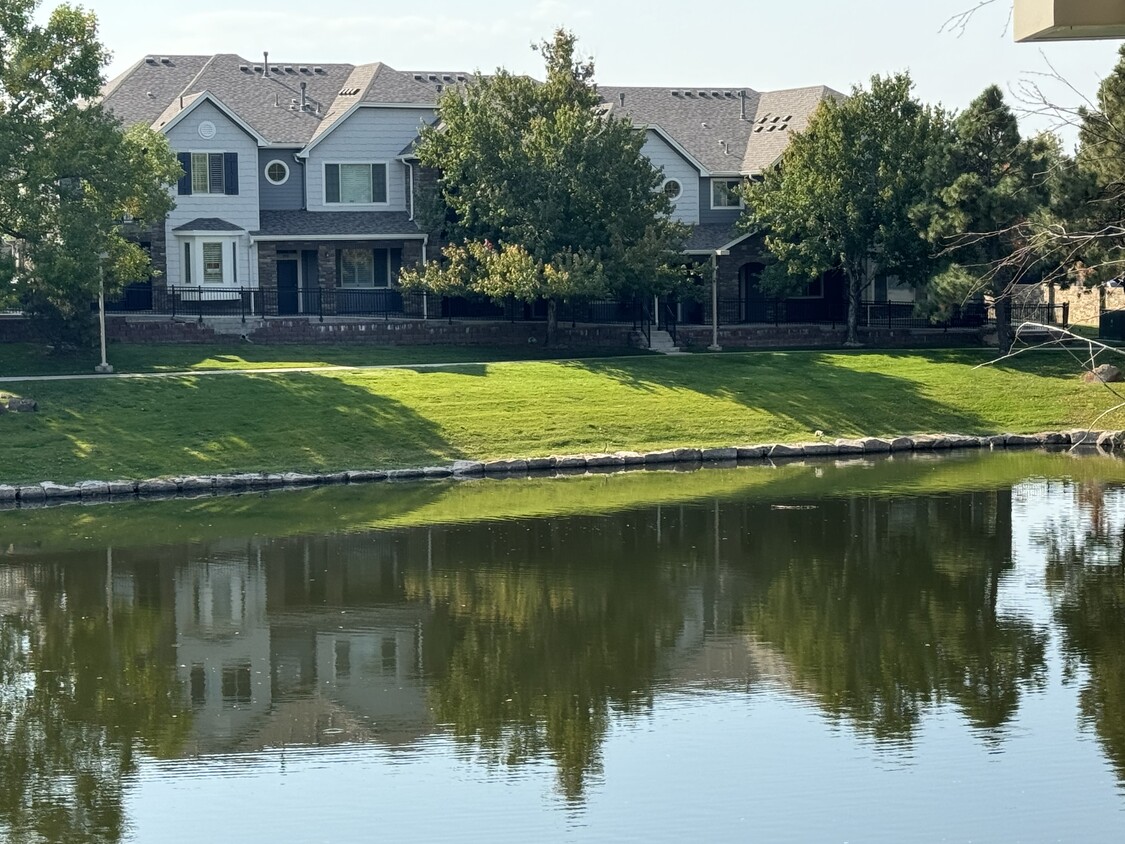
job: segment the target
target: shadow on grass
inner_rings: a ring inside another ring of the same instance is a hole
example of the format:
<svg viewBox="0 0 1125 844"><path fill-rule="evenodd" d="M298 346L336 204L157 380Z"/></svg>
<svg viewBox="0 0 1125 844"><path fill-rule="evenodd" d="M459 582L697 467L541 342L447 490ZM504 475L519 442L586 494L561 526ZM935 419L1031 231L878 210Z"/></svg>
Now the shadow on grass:
<svg viewBox="0 0 1125 844"><path fill-rule="evenodd" d="M91 478L142 478L166 475L262 471L341 471L345 469L415 465L447 461L459 457L438 426L400 402L345 381L309 373L282 377L249 376L232 379L203 379L189 376L140 382L77 382L36 384L41 413L7 421L5 435L6 459L0 467L0 482L69 481Z"/></svg>
<svg viewBox="0 0 1125 844"><path fill-rule="evenodd" d="M916 380L880 372L851 368L832 358L830 353L780 353L742 356L716 356L704 359L683 358L632 362L586 361L569 364L642 391L672 390L693 392L729 401L786 420L808 430L820 430L831 436L927 431L986 432L990 427L989 420L977 414L937 401L923 393L924 385ZM959 362L974 365L982 360L966 357ZM950 362L959 354L973 353L951 353Z"/></svg>

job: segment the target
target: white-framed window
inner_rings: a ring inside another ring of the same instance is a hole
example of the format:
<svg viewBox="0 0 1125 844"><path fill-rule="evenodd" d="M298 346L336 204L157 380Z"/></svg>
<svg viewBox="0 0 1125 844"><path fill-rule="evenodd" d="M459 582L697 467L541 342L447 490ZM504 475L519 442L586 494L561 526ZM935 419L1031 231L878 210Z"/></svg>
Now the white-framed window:
<svg viewBox="0 0 1125 844"><path fill-rule="evenodd" d="M224 157L223 153L192 153L192 194L206 194L210 193L221 194L225 193L225 178Z"/></svg>
<svg viewBox="0 0 1125 844"><path fill-rule="evenodd" d="M202 280L204 285L222 284L224 280L223 242L202 242Z"/></svg>
<svg viewBox="0 0 1125 844"><path fill-rule="evenodd" d="M674 179L669 179L664 182L662 189L668 199L674 202L679 199L682 193L682 186L680 182Z"/></svg>
<svg viewBox="0 0 1125 844"><path fill-rule="evenodd" d="M218 234L189 236L184 238L181 248L182 262L179 284L204 287L237 286L239 282L238 266L239 252L238 237Z"/></svg>
<svg viewBox="0 0 1125 844"><path fill-rule="evenodd" d="M743 201L740 191L742 179L711 179L711 209L734 209L743 207Z"/></svg>
<svg viewBox="0 0 1125 844"><path fill-rule="evenodd" d="M288 165L282 160L274 159L267 164L264 172L267 180L274 185L284 185L288 180L290 173Z"/></svg>
<svg viewBox="0 0 1125 844"><path fill-rule="evenodd" d="M388 203L387 164L374 162L372 163L328 163L324 164L325 194L325 204L339 204L380 205Z"/></svg>
<svg viewBox="0 0 1125 844"><path fill-rule="evenodd" d="M340 286L346 288L384 288L389 286L392 273L391 262L391 250L383 248L370 249L360 248L344 248L337 251L337 267Z"/></svg>

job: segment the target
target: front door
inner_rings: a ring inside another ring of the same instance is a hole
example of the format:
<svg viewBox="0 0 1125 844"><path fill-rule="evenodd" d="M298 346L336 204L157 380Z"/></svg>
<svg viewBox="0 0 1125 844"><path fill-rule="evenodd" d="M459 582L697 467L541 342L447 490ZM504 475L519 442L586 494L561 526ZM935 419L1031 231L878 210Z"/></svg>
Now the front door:
<svg viewBox="0 0 1125 844"><path fill-rule="evenodd" d="M277 277L278 307L277 311L279 315L293 315L299 313L299 288L298 261L294 259L277 260Z"/></svg>

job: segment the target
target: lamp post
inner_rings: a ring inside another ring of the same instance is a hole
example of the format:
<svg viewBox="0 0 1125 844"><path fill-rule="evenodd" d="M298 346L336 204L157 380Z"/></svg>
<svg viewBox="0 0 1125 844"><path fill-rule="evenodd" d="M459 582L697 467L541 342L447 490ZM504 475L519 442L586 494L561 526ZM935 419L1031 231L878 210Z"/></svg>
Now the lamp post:
<svg viewBox="0 0 1125 844"><path fill-rule="evenodd" d="M712 282L712 342L708 349L710 351L721 351L722 348L719 343L718 336L719 317L718 314L718 258L721 252L717 251L711 256Z"/></svg>
<svg viewBox="0 0 1125 844"><path fill-rule="evenodd" d="M99 256L99 295L98 299L99 309L99 318L101 363L95 367L95 372L99 374L110 374L114 371L112 366L107 362L106 341L105 316L104 281L104 261L109 255L103 252Z"/></svg>

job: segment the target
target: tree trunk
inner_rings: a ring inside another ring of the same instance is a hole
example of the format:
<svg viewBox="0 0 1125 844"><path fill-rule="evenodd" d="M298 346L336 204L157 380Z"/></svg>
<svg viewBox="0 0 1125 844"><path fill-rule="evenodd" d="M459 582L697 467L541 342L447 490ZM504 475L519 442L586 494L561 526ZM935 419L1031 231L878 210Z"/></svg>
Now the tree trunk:
<svg viewBox="0 0 1125 844"><path fill-rule="evenodd" d="M847 334L844 346L860 346L858 335L858 321L861 304L862 284L862 279L859 274L849 268L846 272L848 284Z"/></svg>
<svg viewBox="0 0 1125 844"><path fill-rule="evenodd" d="M1014 340L1011 318L1011 302L1007 295L1001 295L995 301L994 305L996 316L998 350L1002 354L1006 354L1011 350Z"/></svg>
<svg viewBox="0 0 1125 844"><path fill-rule="evenodd" d="M547 315L546 338L545 345L550 348L555 344L558 322L558 301L552 297L547 300Z"/></svg>

